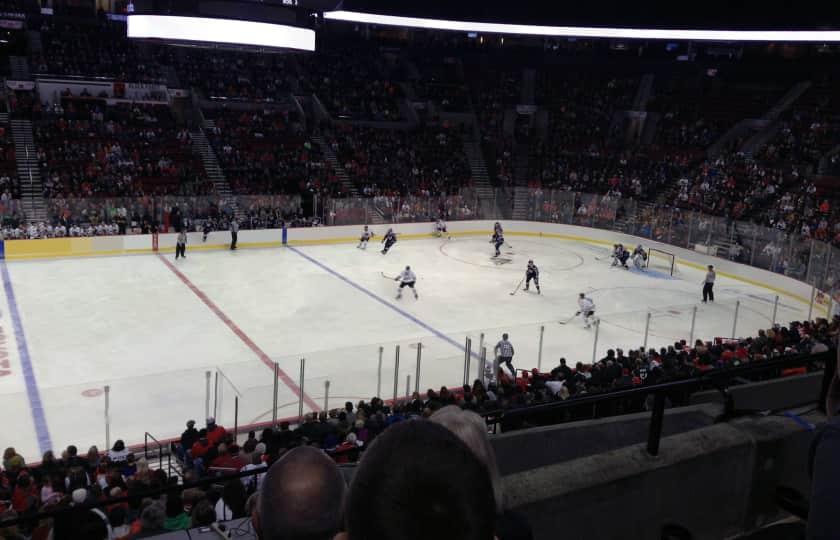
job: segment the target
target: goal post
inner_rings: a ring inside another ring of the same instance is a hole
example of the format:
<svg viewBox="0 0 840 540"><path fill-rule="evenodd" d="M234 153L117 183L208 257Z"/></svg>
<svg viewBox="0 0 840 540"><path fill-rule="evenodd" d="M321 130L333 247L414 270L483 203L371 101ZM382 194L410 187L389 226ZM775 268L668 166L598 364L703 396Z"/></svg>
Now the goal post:
<svg viewBox="0 0 840 540"><path fill-rule="evenodd" d="M655 248L649 248L648 253L648 257L645 266L647 268L651 268L666 272L669 276L674 276L677 270L676 263L676 258L674 254L666 251Z"/></svg>

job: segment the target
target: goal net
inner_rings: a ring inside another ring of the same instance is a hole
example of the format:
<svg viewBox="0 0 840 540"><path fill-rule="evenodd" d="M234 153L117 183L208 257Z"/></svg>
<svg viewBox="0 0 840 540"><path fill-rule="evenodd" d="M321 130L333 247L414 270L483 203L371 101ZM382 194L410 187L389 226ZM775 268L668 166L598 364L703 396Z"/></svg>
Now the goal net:
<svg viewBox="0 0 840 540"><path fill-rule="evenodd" d="M671 276L675 275L677 270L676 263L676 258L674 254L666 251L654 248L649 248L648 253L648 257L646 263L646 267L658 270L666 273Z"/></svg>

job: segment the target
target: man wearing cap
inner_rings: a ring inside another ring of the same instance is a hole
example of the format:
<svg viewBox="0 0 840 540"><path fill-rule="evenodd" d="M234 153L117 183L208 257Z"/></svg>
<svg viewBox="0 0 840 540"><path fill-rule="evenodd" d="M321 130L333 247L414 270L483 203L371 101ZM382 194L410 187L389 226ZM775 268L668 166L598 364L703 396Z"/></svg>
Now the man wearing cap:
<svg viewBox="0 0 840 540"><path fill-rule="evenodd" d="M198 432L195 428L195 420L189 420L186 425L186 429L182 434L180 440L180 445L178 448L178 453L182 460L184 460L187 452L199 438Z"/></svg>
<svg viewBox="0 0 840 540"><path fill-rule="evenodd" d="M208 417L206 421L207 439L211 446L217 446L224 438L226 434L225 428L216 424L214 417Z"/></svg>

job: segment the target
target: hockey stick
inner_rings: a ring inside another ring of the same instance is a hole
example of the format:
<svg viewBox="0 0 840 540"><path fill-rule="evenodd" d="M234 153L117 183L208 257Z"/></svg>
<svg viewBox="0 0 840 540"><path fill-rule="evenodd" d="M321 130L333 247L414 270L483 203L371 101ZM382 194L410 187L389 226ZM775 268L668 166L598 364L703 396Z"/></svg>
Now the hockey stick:
<svg viewBox="0 0 840 540"><path fill-rule="evenodd" d="M392 281L397 279L397 277L391 276L387 276L384 272L380 272L381 276L382 277L389 280L393 280Z"/></svg>
<svg viewBox="0 0 840 540"><path fill-rule="evenodd" d="M510 293L511 296L515 295L518 292L525 280L524 276L522 279L514 290L514 291Z"/></svg>
<svg viewBox="0 0 840 540"><path fill-rule="evenodd" d="M577 315L573 315L565 320L559 321L558 320L558 324L563 325L567 324L573 320Z"/></svg>

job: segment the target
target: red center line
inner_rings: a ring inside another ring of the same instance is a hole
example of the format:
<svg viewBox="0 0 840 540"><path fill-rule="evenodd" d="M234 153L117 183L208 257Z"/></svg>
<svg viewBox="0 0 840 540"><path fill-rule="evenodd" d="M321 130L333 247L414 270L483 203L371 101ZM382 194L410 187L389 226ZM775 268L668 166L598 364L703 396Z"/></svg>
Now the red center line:
<svg viewBox="0 0 840 540"><path fill-rule="evenodd" d="M200 289L190 281L188 277L176 268L165 256L157 254L161 261L225 324L244 344L250 348L269 369L274 370L274 361L235 323ZM278 377L299 399L302 395L305 403L312 410L317 412L321 409L314 400L300 389L290 376L281 369L278 369Z"/></svg>

